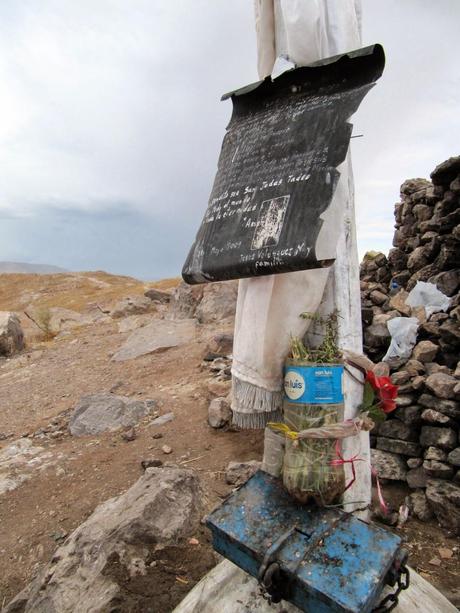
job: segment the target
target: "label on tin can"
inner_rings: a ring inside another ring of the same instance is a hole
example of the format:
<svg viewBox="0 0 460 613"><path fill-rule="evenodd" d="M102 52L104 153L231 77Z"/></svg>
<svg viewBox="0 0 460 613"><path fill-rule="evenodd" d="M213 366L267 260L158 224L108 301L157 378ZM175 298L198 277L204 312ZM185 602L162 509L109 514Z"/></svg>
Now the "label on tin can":
<svg viewBox="0 0 460 613"><path fill-rule="evenodd" d="M343 388L342 384L343 376L343 365L293 366L285 366L284 387L285 393L289 401L296 403L311 404L338 404L343 402Z"/></svg>

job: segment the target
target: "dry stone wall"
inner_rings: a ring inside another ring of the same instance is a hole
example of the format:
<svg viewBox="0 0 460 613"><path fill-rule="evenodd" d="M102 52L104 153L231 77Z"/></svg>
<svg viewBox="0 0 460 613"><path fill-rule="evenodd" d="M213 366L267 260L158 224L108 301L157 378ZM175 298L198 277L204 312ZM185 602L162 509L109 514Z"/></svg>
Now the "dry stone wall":
<svg viewBox="0 0 460 613"><path fill-rule="evenodd" d="M365 352L377 363L383 358L391 341L387 322L396 317L415 317L419 320L416 343L410 355L391 368L391 378L399 387L398 406L387 421L370 433L374 460L381 468L385 479L405 480L412 491L413 513L426 520L434 513L441 525L460 534L460 444L459 437L460 415L460 248L460 155L443 162L431 174L431 181L418 178L405 181L401 187L401 200L395 206L395 231L392 249L387 256L381 253L367 253L361 265L362 314ZM407 295L418 281L432 283L451 300L446 311L436 312L427 318L424 307L411 308L406 302Z"/></svg>

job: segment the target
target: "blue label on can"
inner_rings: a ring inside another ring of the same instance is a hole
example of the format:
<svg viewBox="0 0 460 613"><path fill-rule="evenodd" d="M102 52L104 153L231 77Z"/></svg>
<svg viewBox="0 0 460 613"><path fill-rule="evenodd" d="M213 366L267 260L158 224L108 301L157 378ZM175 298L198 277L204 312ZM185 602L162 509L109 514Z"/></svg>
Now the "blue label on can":
<svg viewBox="0 0 460 613"><path fill-rule="evenodd" d="M289 402L308 404L338 404L343 402L343 388L342 384L343 376L343 365L323 365L319 366L285 366L284 386L285 394Z"/></svg>

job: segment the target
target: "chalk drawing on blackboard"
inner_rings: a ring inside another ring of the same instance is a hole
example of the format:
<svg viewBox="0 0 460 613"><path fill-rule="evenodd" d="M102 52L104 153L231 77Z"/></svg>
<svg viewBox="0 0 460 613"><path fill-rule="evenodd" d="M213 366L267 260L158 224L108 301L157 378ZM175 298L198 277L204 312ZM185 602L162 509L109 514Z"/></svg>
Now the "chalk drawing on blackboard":
<svg viewBox="0 0 460 613"><path fill-rule="evenodd" d="M282 231L287 207L290 199L290 195L287 195L266 200L261 203L255 229L251 247L252 250L259 249L266 247L277 245Z"/></svg>

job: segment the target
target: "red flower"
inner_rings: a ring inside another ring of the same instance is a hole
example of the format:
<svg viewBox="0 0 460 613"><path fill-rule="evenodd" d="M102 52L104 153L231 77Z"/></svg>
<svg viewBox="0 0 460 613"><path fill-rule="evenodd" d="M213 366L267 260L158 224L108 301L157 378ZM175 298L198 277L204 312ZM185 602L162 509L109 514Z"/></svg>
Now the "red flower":
<svg viewBox="0 0 460 613"><path fill-rule="evenodd" d="M392 411L396 408L396 404L395 400L398 394L398 386L394 385L389 377L385 376L378 377L371 371L367 371L366 375L366 379L375 391L379 399L380 405L385 414Z"/></svg>

